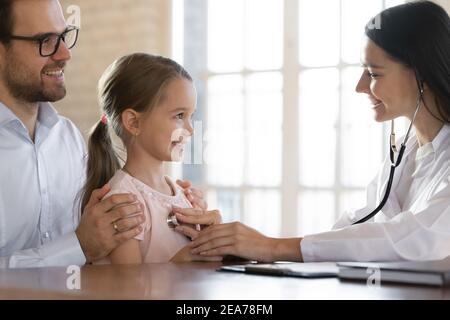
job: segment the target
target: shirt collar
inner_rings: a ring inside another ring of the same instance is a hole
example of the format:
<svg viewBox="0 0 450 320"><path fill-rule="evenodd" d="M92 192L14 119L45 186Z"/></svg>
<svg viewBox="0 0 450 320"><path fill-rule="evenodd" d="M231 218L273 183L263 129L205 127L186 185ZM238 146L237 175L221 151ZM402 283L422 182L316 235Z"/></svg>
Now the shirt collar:
<svg viewBox="0 0 450 320"><path fill-rule="evenodd" d="M18 120L18 119L14 113L7 107L1 102L0 103L0 127L5 125L11 122L11 121Z"/></svg>
<svg viewBox="0 0 450 320"><path fill-rule="evenodd" d="M48 102L40 102L39 105L38 115L37 119L39 123L49 128L53 127L59 120L57 110ZM0 102L0 127L5 125L15 120L20 121L20 120L10 109Z"/></svg>
<svg viewBox="0 0 450 320"><path fill-rule="evenodd" d="M39 104L38 119L39 123L49 128L52 128L58 121L59 120L58 113L54 107L48 102L40 102Z"/></svg>

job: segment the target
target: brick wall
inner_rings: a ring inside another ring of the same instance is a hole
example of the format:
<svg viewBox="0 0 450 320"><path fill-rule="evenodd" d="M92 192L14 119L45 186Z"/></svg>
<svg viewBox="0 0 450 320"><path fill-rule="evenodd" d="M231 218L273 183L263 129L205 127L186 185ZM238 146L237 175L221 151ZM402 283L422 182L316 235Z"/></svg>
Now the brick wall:
<svg viewBox="0 0 450 320"><path fill-rule="evenodd" d="M170 53L170 0L60 0L66 17L71 16L67 11L68 5L78 5L81 10L81 29L77 45L72 51L72 59L68 64L66 71L66 83L68 91L66 98L55 104L59 112L73 120L82 132L86 136L90 128L100 117L100 113L97 101L97 82L105 68L117 58L125 54L138 51L166 55Z"/></svg>

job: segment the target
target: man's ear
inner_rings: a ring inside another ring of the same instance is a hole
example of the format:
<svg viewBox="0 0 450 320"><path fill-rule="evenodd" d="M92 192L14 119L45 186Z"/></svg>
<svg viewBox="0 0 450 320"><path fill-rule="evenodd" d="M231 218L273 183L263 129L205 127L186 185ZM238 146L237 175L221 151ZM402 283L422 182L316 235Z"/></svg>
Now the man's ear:
<svg viewBox="0 0 450 320"><path fill-rule="evenodd" d="M141 114L131 108L128 108L122 112L121 118L123 127L125 131L129 134L133 136L135 136L139 135L140 131L140 120Z"/></svg>

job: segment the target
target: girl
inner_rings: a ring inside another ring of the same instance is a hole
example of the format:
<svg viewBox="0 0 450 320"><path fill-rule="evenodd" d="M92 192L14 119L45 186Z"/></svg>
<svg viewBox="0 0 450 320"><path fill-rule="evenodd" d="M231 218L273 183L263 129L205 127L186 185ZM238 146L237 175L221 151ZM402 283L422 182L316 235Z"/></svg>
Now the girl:
<svg viewBox="0 0 450 320"><path fill-rule="evenodd" d="M391 181L391 159L387 158L377 176L367 187L367 207L345 212L335 225L332 231L309 235L302 238L278 239L268 237L240 223L220 224L207 228L194 240L192 253L210 256L221 254L232 254L254 260L271 261L278 260L309 261L385 261L408 260L439 260L450 255L450 17L443 8L429 1L416 1L385 10L380 14L381 28L374 27L372 22L368 24L365 31L366 35L362 57L363 70L355 91L366 95L370 99L376 122L390 121L402 116L408 118L414 126L414 133L406 143L406 152ZM179 220L188 223L195 221L192 216L178 215ZM395 164L403 148L397 143L400 152L395 154ZM178 214L189 213L194 210L177 210ZM376 215L372 214L378 206L381 210ZM389 195L384 202L385 194Z"/></svg>
<svg viewBox="0 0 450 320"><path fill-rule="evenodd" d="M134 193L143 208L145 219L142 232L137 236L113 250L107 258L99 262L116 264L127 263L185 261L204 259L189 253L189 239L168 226L167 220L173 206L182 207L191 207L182 190L174 184L172 180L163 173L163 161L180 160L186 139L193 133L191 119L196 107L196 92L190 76L179 64L167 58L141 53L136 53L122 57L109 66L99 81L99 100L103 115L94 128L89 139L89 155L87 167L87 181L83 190L82 209L87 203L91 192L109 182L112 190L105 197L119 193ZM121 140L128 156L122 169L108 131L110 127ZM117 226L114 222L111 227L117 230ZM214 258L210 260L221 260Z"/></svg>

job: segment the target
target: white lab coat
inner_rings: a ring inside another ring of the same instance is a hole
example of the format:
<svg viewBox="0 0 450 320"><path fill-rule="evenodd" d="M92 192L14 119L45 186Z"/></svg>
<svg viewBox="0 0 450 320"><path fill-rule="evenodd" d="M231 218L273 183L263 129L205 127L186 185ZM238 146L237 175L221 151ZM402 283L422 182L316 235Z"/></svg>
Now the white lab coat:
<svg viewBox="0 0 450 320"><path fill-rule="evenodd" d="M396 170L390 197L382 210L371 220L365 223L352 226L351 224L370 213L379 203L383 197L388 179L390 167L389 157L385 160L377 176L367 187L367 206L361 209L345 212L335 224L332 231L305 236L300 244L304 262L321 261L389 261L412 260L431 260L442 259L450 255L450 126L445 124L433 141L419 148L416 137L412 136L407 143L405 154L402 163Z"/></svg>

